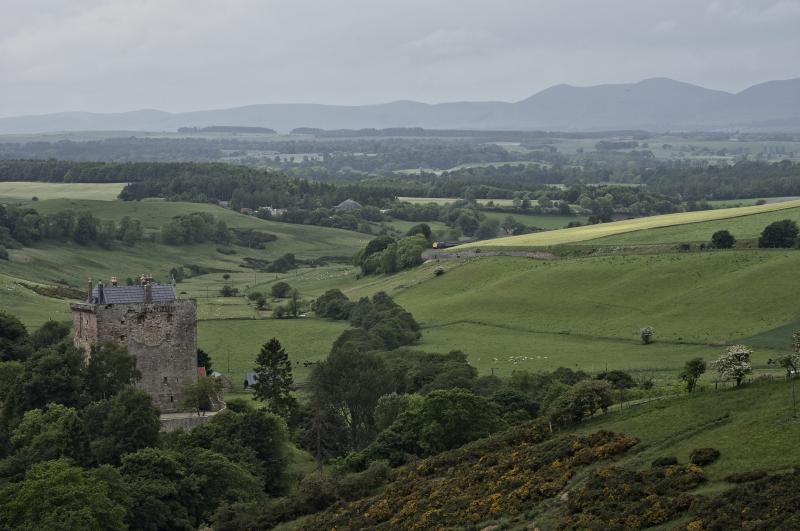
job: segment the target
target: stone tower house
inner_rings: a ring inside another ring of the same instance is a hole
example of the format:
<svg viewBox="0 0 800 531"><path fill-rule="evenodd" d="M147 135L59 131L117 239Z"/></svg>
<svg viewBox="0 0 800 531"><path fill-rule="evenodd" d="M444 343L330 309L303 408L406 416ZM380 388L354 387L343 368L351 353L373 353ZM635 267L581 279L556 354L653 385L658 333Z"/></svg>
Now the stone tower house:
<svg viewBox="0 0 800 531"><path fill-rule="evenodd" d="M84 348L88 359L92 346L102 342L112 342L127 348L129 353L136 356L136 365L142 376L137 386L151 395L154 404L164 413L179 411L183 385L197 381L196 305L194 300L178 299L174 285L159 285L144 277L140 284L132 286L117 286L115 278L109 287L99 283L90 290L86 302L71 304L75 332L74 339L75 346Z"/></svg>

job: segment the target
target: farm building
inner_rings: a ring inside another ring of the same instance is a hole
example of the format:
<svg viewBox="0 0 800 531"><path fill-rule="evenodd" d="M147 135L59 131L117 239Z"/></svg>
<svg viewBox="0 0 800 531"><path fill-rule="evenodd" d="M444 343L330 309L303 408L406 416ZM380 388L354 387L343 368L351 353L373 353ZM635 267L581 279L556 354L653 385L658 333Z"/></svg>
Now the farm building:
<svg viewBox="0 0 800 531"><path fill-rule="evenodd" d="M247 372L243 381L243 389L245 390L252 389L254 385L258 382L258 375L254 372Z"/></svg>

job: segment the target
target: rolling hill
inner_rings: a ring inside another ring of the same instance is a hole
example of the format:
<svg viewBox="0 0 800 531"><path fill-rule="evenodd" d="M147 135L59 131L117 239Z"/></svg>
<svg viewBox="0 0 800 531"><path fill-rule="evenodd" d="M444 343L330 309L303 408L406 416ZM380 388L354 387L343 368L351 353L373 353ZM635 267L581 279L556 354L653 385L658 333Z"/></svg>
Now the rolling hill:
<svg viewBox="0 0 800 531"><path fill-rule="evenodd" d="M108 114L73 112L0 118L0 134L103 130L156 131L174 131L181 127L236 126L269 127L286 132L298 127L341 129L408 127L423 127L431 129L470 129L555 130L578 131L640 129L655 131L732 129L766 131L800 131L800 79L770 81L753 86L736 94L705 88L664 78L654 78L638 82L581 87L562 84L546 89L520 102L457 102L429 104L412 101L397 101L378 105L346 106L311 104L261 104L234 108L175 113L153 110L145 110Z"/></svg>

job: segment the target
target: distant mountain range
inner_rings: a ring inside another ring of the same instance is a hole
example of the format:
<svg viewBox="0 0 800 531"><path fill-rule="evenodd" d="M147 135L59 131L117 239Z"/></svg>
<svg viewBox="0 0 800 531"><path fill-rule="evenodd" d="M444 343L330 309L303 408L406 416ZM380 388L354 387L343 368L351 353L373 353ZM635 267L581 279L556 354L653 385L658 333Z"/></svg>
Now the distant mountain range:
<svg viewBox="0 0 800 531"><path fill-rule="evenodd" d="M733 130L750 131L800 131L800 78L761 83L735 94L706 88L665 78L654 78L635 83L577 87L563 84L554 86L516 103L496 102L463 102L428 104L411 101L398 101L379 105L347 106L308 104L262 104L227 109L172 113L155 110L144 110L108 114L75 112L0 118L0 133L31 133L65 131L174 131L182 127L234 126L271 128L285 133L297 127L336 129L411 127L439 129L590 131L638 129L656 132Z"/></svg>

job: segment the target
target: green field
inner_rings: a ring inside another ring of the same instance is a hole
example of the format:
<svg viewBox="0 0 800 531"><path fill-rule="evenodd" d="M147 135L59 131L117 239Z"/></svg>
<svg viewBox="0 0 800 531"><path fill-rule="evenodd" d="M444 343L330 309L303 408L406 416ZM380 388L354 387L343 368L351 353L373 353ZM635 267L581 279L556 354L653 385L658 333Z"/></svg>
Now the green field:
<svg viewBox="0 0 800 531"><path fill-rule="evenodd" d="M800 207L800 200L735 208L681 213L646 217L572 228L561 230L507 237L461 245L458 249L486 247L507 248L528 248L543 247L574 243L640 231L645 238L652 233L644 230L687 225L765 213L776 212ZM708 225L703 224L703 230L707 230Z"/></svg>
<svg viewBox="0 0 800 531"><path fill-rule="evenodd" d="M547 261L502 257L430 263L409 272L345 288L351 299L383 289L391 294L423 324L423 338L418 348L433 351L463 350L480 372L507 375L515 369L550 370L562 365L594 372L607 368L624 369L671 379L687 359L697 356L715 360L725 345L784 327L800 318L795 302L800 290L791 280L800 263L800 253L793 251L727 251L723 252L615 256ZM642 326L654 326L659 341L649 346L640 345L638 332ZM755 351L754 360L760 371L772 371L765 362L776 353L763 347ZM761 343L766 347L779 347L788 343L790 335ZM434 268L444 267L445 275L434 277Z"/></svg>
<svg viewBox="0 0 800 531"><path fill-rule="evenodd" d="M308 318L292 320L266 319L258 321L240 320L228 320L200 321L198 325L198 345L213 355L215 369L230 375L235 386L240 386L245 373L252 370L260 347L272 337L278 337L294 363L293 370L295 380L302 382L307 379L312 365L304 365L304 362L315 362L324 358L328 353L335 339L348 327L347 323Z"/></svg>
<svg viewBox="0 0 800 531"><path fill-rule="evenodd" d="M0 182L0 200L30 202L34 196L40 200L61 198L76 199L115 200L125 184L121 183L55 183L33 182Z"/></svg>

